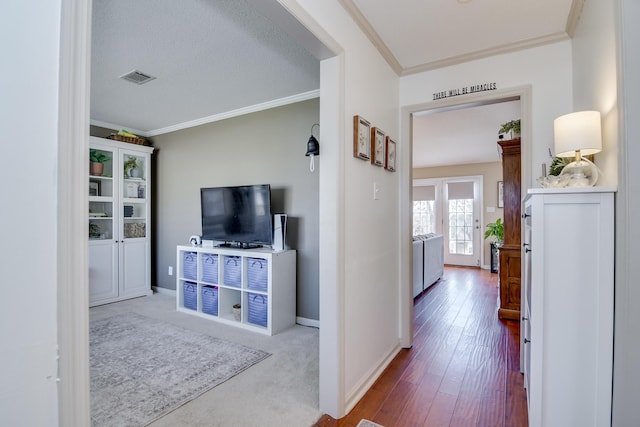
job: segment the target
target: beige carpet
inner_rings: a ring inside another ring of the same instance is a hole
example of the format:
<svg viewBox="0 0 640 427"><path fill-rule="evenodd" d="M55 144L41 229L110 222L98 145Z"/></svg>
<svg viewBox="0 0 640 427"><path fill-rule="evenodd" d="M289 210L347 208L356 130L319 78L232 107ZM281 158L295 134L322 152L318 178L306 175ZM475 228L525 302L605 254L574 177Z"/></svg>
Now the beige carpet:
<svg viewBox="0 0 640 427"><path fill-rule="evenodd" d="M217 323L175 311L175 297L162 294L154 295L97 307L89 309L91 320L110 317L116 314L132 312L218 338L270 353L269 357L150 424L153 427L205 427L241 427L312 426L322 414L319 410L318 329L298 325L271 337Z"/></svg>

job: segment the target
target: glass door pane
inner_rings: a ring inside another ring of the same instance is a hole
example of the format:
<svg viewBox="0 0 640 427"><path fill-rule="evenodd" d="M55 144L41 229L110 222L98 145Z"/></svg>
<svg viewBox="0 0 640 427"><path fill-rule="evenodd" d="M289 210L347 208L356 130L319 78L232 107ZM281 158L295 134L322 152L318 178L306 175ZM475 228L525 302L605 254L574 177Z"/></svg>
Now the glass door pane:
<svg viewBox="0 0 640 427"><path fill-rule="evenodd" d="M88 186L89 206L89 224L88 235L90 240L105 240L112 239L114 235L114 179L113 175L114 167L114 151L103 148L90 148L90 173Z"/></svg>
<svg viewBox="0 0 640 427"><path fill-rule="evenodd" d="M143 238L147 237L147 180L148 160L146 156L138 153L123 151L121 161L123 178L122 183L121 211L123 212L123 228L122 233L124 239Z"/></svg>

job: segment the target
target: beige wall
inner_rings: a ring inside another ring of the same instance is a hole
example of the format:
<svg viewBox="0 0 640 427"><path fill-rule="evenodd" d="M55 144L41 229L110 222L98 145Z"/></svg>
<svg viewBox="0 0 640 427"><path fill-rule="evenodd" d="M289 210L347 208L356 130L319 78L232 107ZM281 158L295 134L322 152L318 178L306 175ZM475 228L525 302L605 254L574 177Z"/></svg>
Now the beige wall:
<svg viewBox="0 0 640 427"><path fill-rule="evenodd" d="M453 177L476 176L483 176L483 227L480 234L484 236L485 228L486 224L494 222L499 218L503 218L503 209L497 207L497 183L502 180L502 166L501 162L493 162L489 163L485 163L445 166L441 167L421 168L413 169L413 179L433 179ZM490 264L490 240L485 240L483 244L484 261L483 266L488 268ZM495 212L487 212L487 208L495 208Z"/></svg>
<svg viewBox="0 0 640 427"><path fill-rule="evenodd" d="M315 159L315 173L309 172L309 158L305 157L307 141L313 124L319 122L319 99L302 102L153 137L152 144L155 149L153 156L152 233L152 284L162 288L175 289L175 276L167 275L169 266L176 267L176 245L187 244L190 236L201 233L200 188L220 186L271 183L273 213L285 213L289 214L287 242L297 253L297 315L312 320L319 320L318 283L318 261L319 171L321 167L321 157ZM111 130L92 126L91 133L95 136L107 136ZM318 136L316 127L313 135Z"/></svg>

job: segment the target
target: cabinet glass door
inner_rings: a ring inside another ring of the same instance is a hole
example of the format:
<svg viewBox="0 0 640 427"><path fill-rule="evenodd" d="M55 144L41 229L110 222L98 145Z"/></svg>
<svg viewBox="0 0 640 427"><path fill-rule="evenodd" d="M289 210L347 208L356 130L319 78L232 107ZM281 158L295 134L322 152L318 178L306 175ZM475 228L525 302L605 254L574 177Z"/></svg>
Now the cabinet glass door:
<svg viewBox="0 0 640 427"><path fill-rule="evenodd" d="M121 204L120 209L123 214L122 229L122 235L125 240L128 239L143 238L147 237L147 221L148 211L147 200L148 156L142 155L138 153L122 150L120 162L123 176L120 201L121 199Z"/></svg>
<svg viewBox="0 0 640 427"><path fill-rule="evenodd" d="M114 151L104 148L92 148L90 151L90 173L88 186L89 202L89 227L88 234L90 240L108 240L114 238L114 163L117 159L114 156Z"/></svg>

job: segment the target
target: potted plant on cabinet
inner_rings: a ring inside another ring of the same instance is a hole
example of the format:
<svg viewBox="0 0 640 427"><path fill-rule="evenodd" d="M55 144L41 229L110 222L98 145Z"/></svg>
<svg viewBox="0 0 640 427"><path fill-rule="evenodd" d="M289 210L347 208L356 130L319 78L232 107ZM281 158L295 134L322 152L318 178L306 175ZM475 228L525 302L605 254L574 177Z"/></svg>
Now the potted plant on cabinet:
<svg viewBox="0 0 640 427"><path fill-rule="evenodd" d="M124 169L125 177L128 178L137 178L139 174L138 172L137 165L137 160L135 156L128 156L127 160L124 164Z"/></svg>
<svg viewBox="0 0 640 427"><path fill-rule="evenodd" d="M521 123L520 118L516 120L512 120L502 124L499 130L499 139L504 139L508 140L520 137L521 131Z"/></svg>
<svg viewBox="0 0 640 427"><path fill-rule="evenodd" d="M90 149L90 175L95 176L102 176L104 168L104 163L110 160L110 157L104 153L95 149Z"/></svg>

